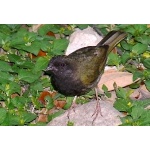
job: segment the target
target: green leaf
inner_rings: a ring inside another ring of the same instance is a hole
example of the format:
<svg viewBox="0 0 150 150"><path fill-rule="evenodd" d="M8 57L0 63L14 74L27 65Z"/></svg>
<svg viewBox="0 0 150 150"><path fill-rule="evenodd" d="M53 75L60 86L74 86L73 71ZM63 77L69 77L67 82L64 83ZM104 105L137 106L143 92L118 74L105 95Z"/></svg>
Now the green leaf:
<svg viewBox="0 0 150 150"><path fill-rule="evenodd" d="M108 92L108 90L107 86L103 84L102 88L106 96L109 98L111 97L111 93Z"/></svg>
<svg viewBox="0 0 150 150"><path fill-rule="evenodd" d="M131 50L133 46L134 45L129 44L125 41L123 41L122 40L121 45L125 50Z"/></svg>
<svg viewBox="0 0 150 150"><path fill-rule="evenodd" d="M37 80L40 76L40 74L35 74L30 71L22 69L20 71L19 69L18 76L19 80L21 80L25 81L29 83L31 83Z"/></svg>
<svg viewBox="0 0 150 150"><path fill-rule="evenodd" d="M66 39L58 39L54 40L52 52L54 53L52 54L58 55L62 54L64 51L64 49L65 51L67 47L69 43L70 42Z"/></svg>
<svg viewBox="0 0 150 150"><path fill-rule="evenodd" d="M133 104L135 106L140 106L144 108L148 106L149 104L150 106L150 99L145 99L143 100L142 100L138 101L140 100L136 101L134 99Z"/></svg>
<svg viewBox="0 0 150 150"><path fill-rule="evenodd" d="M137 55L141 54L147 50L148 46L144 44L138 43L132 47L132 52Z"/></svg>
<svg viewBox="0 0 150 150"><path fill-rule="evenodd" d="M72 104L74 98L72 97L67 97L66 102L66 103L63 108L64 110L65 108L65 110L70 108Z"/></svg>
<svg viewBox="0 0 150 150"><path fill-rule="evenodd" d="M146 45L150 44L150 37L146 35L142 35L138 37L135 37L135 38L138 42L142 42L141 43Z"/></svg>
<svg viewBox="0 0 150 150"><path fill-rule="evenodd" d="M40 41L35 41L31 43L32 44L25 47L24 47L23 51L24 50L33 54L36 55L38 54L41 48L41 46Z"/></svg>
<svg viewBox="0 0 150 150"><path fill-rule="evenodd" d="M46 108L48 109L52 109L54 106L54 98L53 100L50 96L46 96L44 99L47 101L47 105Z"/></svg>
<svg viewBox="0 0 150 150"><path fill-rule="evenodd" d="M25 97L15 96L17 97L15 97L11 99L11 103L17 108L20 109L25 107L26 102L27 102Z"/></svg>
<svg viewBox="0 0 150 150"><path fill-rule="evenodd" d="M60 29L60 26L58 25L51 24L47 24L42 26L38 29L38 31L39 35L43 35L41 36L45 35L50 31L52 31L54 33L59 33Z"/></svg>
<svg viewBox="0 0 150 150"><path fill-rule="evenodd" d="M8 112L6 117L3 123L1 124L7 126L11 126L20 125L20 117L19 116L15 114L10 114L12 113Z"/></svg>
<svg viewBox="0 0 150 150"><path fill-rule="evenodd" d="M38 82L30 84L30 89L34 91L43 91L43 87L41 82Z"/></svg>
<svg viewBox="0 0 150 150"><path fill-rule="evenodd" d="M136 24L133 26L136 31L141 34L142 33L147 29L147 25L145 24Z"/></svg>
<svg viewBox="0 0 150 150"><path fill-rule="evenodd" d="M150 92L150 80L146 80L145 83L146 87Z"/></svg>
<svg viewBox="0 0 150 150"><path fill-rule="evenodd" d="M144 108L140 106L135 106L137 107L132 107L131 116L134 118L132 119L137 119L141 117L144 112Z"/></svg>
<svg viewBox="0 0 150 150"><path fill-rule="evenodd" d="M28 60L23 60L25 61L22 60L21 62L15 63L21 68L33 69L35 67L33 62L32 62Z"/></svg>
<svg viewBox="0 0 150 150"><path fill-rule="evenodd" d="M112 66L113 65L119 66L118 65L120 64L121 60L121 59L117 54L111 53L110 53L108 57L108 63L107 64Z"/></svg>
<svg viewBox="0 0 150 150"><path fill-rule="evenodd" d="M14 80L14 76L13 76L6 72L0 72L0 83L9 83L9 82Z"/></svg>
<svg viewBox="0 0 150 150"><path fill-rule="evenodd" d="M36 120L37 115L26 111L25 111L20 114L21 116L20 117L25 121L23 122L28 123L34 120L35 118Z"/></svg>
<svg viewBox="0 0 150 150"><path fill-rule="evenodd" d="M144 59L143 62L144 67L149 68L150 70L150 58L146 58L148 59Z"/></svg>
<svg viewBox="0 0 150 150"><path fill-rule="evenodd" d="M0 71L4 71L11 72L13 71L11 67L7 62L3 61L0 60Z"/></svg>
<svg viewBox="0 0 150 150"><path fill-rule="evenodd" d="M7 111L5 108L0 108L0 124L2 124L6 117Z"/></svg>
<svg viewBox="0 0 150 150"><path fill-rule="evenodd" d="M114 106L117 110L121 111L130 112L131 110L132 105L132 101L128 99L118 98L117 98L114 104Z"/></svg>
<svg viewBox="0 0 150 150"><path fill-rule="evenodd" d="M88 24L77 24L77 25L80 29L84 29L88 27L90 25Z"/></svg>
<svg viewBox="0 0 150 150"><path fill-rule="evenodd" d="M125 99L127 98L127 92L124 90L126 89L124 89L120 87L120 88L117 89L116 92L117 97Z"/></svg>
<svg viewBox="0 0 150 150"><path fill-rule="evenodd" d="M0 32L8 35L10 34L11 30L7 25L1 24L0 27Z"/></svg>
<svg viewBox="0 0 150 150"><path fill-rule="evenodd" d="M142 78L143 76L143 72L139 71L137 71L133 73L133 81L134 81L139 78Z"/></svg>
<svg viewBox="0 0 150 150"><path fill-rule="evenodd" d="M130 54L127 52L126 52L121 56L121 60L124 65L130 58Z"/></svg>
<svg viewBox="0 0 150 150"><path fill-rule="evenodd" d="M20 56L13 54L7 54L7 56L10 62L14 62L15 63L19 61L21 61L21 60Z"/></svg>
<svg viewBox="0 0 150 150"><path fill-rule="evenodd" d="M47 65L48 67L49 59L46 57L39 57L36 62L35 64L34 71L37 72L41 71L45 69L46 69Z"/></svg>
<svg viewBox="0 0 150 150"><path fill-rule="evenodd" d="M20 95L21 91L21 87L18 83L14 82L10 82L9 87L9 95L10 95L14 93L19 93Z"/></svg>

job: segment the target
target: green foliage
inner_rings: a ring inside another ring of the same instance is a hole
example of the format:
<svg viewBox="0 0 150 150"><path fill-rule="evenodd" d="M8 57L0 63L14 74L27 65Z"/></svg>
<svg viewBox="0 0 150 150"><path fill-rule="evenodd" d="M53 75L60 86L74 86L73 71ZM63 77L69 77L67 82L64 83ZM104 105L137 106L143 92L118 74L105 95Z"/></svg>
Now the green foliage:
<svg viewBox="0 0 150 150"><path fill-rule="evenodd" d="M50 79L46 76L43 75L43 72L46 68L51 57L55 55L62 54L68 45L68 41L63 34L71 34L73 30L69 25L66 27L62 25L43 25L39 28L37 32L33 32L28 30L33 26L21 25L0 25L0 46L1 50L0 57L0 125L27 125L34 124L38 125L38 122L36 123L35 120L38 116L37 110L41 110L44 107L50 109L54 107L53 100L46 99L47 103L45 107L44 105L39 102L38 98L41 92L46 88L50 88ZM50 31L59 34L61 37L56 39L54 36L49 36L46 34ZM45 55L36 57L41 50L46 53ZM52 118L59 115L57 114L52 114ZM34 56L36 58L31 58ZM33 120L35 123L32 123Z"/></svg>
<svg viewBox="0 0 150 150"><path fill-rule="evenodd" d="M40 122L36 122L39 114L43 107L48 110L55 107L54 102L55 99L64 99L65 97L57 93L54 97L47 96L44 98L47 104L42 104L39 100L40 93L44 91L46 88L50 88L51 92L53 89L49 77L45 76L43 72L46 68L50 59L55 55L62 55L69 44L68 37L74 30L76 28L84 29L89 26L93 26L93 25L83 24L61 25L49 24L40 26L36 32L31 31L33 25L22 25L12 24L4 25L0 24L0 46L1 50L0 55L0 125L45 125L45 123ZM99 29L101 34L105 35L112 30L121 30L127 33L127 36L118 46L119 53L115 54L111 53L108 58L108 65L116 65L119 69L119 66L123 66L123 70L133 73L133 81L138 80L138 81L128 87L128 90L121 88L116 89L117 98L114 107L120 111L128 113L126 117L121 118L122 122L122 125L150 125L150 113L148 109L144 109L150 104L150 99L139 101L135 101L131 100L130 96L134 89L138 88L141 84L145 84L146 88L150 91L150 50L149 46L150 42L150 28L144 24L127 25L119 24L110 25L106 24L101 24L99 25L94 25ZM50 121L64 112L64 109L69 109L73 101L73 97L67 97L65 106L60 110L52 114L48 114L48 121ZM92 91L87 94L78 98L76 102L77 103L83 104L89 101L89 99L93 98L94 92ZM111 96L106 86L103 84L103 89L104 93L107 97ZM47 34L50 30L54 35L48 36ZM46 55L38 56L41 51ZM67 125L73 125L71 122Z"/></svg>
<svg viewBox="0 0 150 150"><path fill-rule="evenodd" d="M126 116L121 118L122 124L120 125L125 126L129 125L136 126L145 126L150 125L150 121L149 116L150 118L150 112L146 107L150 105L150 99L140 100L141 101L132 100L130 97L131 90L124 90L123 88L119 88L116 92L118 94L117 97L118 97L115 102L114 105L114 107L118 110L122 112L126 112L127 114Z"/></svg>

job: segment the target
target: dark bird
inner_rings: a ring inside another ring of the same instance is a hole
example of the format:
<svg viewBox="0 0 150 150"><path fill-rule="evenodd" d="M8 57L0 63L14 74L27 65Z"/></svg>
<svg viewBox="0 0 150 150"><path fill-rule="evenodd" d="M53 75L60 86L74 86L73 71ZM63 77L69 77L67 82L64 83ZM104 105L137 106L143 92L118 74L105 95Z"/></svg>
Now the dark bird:
<svg viewBox="0 0 150 150"><path fill-rule="evenodd" d="M95 46L90 46L81 48L72 53L67 56L65 55L61 55L53 57L50 61L48 66L46 70L46 74L51 76L51 82L55 90L62 94L66 96L78 96L83 95L91 90L91 89L96 87L101 77L105 67L108 55L115 46L122 40L126 37L126 33L119 31L111 31Z"/></svg>

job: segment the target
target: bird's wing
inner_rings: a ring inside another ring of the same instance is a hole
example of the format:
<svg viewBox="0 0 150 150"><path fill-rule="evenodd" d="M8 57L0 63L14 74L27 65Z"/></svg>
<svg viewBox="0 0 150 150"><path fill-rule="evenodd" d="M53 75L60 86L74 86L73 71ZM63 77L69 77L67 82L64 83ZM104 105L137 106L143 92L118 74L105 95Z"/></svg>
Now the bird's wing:
<svg viewBox="0 0 150 150"><path fill-rule="evenodd" d="M106 45L102 47L100 47L92 46L84 48L82 48L76 51L69 55L70 61L75 61L72 63L76 65L76 78L80 79L83 84L88 86L89 85L94 84L92 83L96 82L99 77L103 72L106 62L107 58L107 54L108 46Z"/></svg>

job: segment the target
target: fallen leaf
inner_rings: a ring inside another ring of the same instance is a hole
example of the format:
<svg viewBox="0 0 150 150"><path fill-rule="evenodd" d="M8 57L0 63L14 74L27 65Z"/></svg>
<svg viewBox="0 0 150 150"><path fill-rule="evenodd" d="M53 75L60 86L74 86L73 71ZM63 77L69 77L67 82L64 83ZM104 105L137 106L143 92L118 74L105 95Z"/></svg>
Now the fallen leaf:
<svg viewBox="0 0 150 150"><path fill-rule="evenodd" d="M19 94L15 93L11 95L11 99L12 98L19 96Z"/></svg>
<svg viewBox="0 0 150 150"><path fill-rule="evenodd" d="M48 122L48 115L46 114L39 114L37 122Z"/></svg>
<svg viewBox="0 0 150 150"><path fill-rule="evenodd" d="M37 99L44 104L45 104L45 98L46 96L50 96L51 98L55 96L56 92L43 91L42 93L41 91L40 97Z"/></svg>
<svg viewBox="0 0 150 150"><path fill-rule="evenodd" d="M66 101L60 100L54 100L54 104L57 109L63 108L66 103Z"/></svg>
<svg viewBox="0 0 150 150"><path fill-rule="evenodd" d="M30 52L28 56L32 59L39 57L43 57L47 55L47 53L41 50L40 50L37 56L31 53Z"/></svg>
<svg viewBox="0 0 150 150"><path fill-rule="evenodd" d="M49 31L46 35L55 37L55 34L53 32Z"/></svg>
<svg viewBox="0 0 150 150"><path fill-rule="evenodd" d="M127 86L129 85L137 81L137 80L133 82L133 74L128 72L121 72L113 70L107 70L109 71L105 71L101 78L100 82L98 83L98 87L101 91L102 89L103 84L105 84L107 86L108 90L109 91L115 90L114 89L113 84L115 83L118 85L116 86L123 87Z"/></svg>

